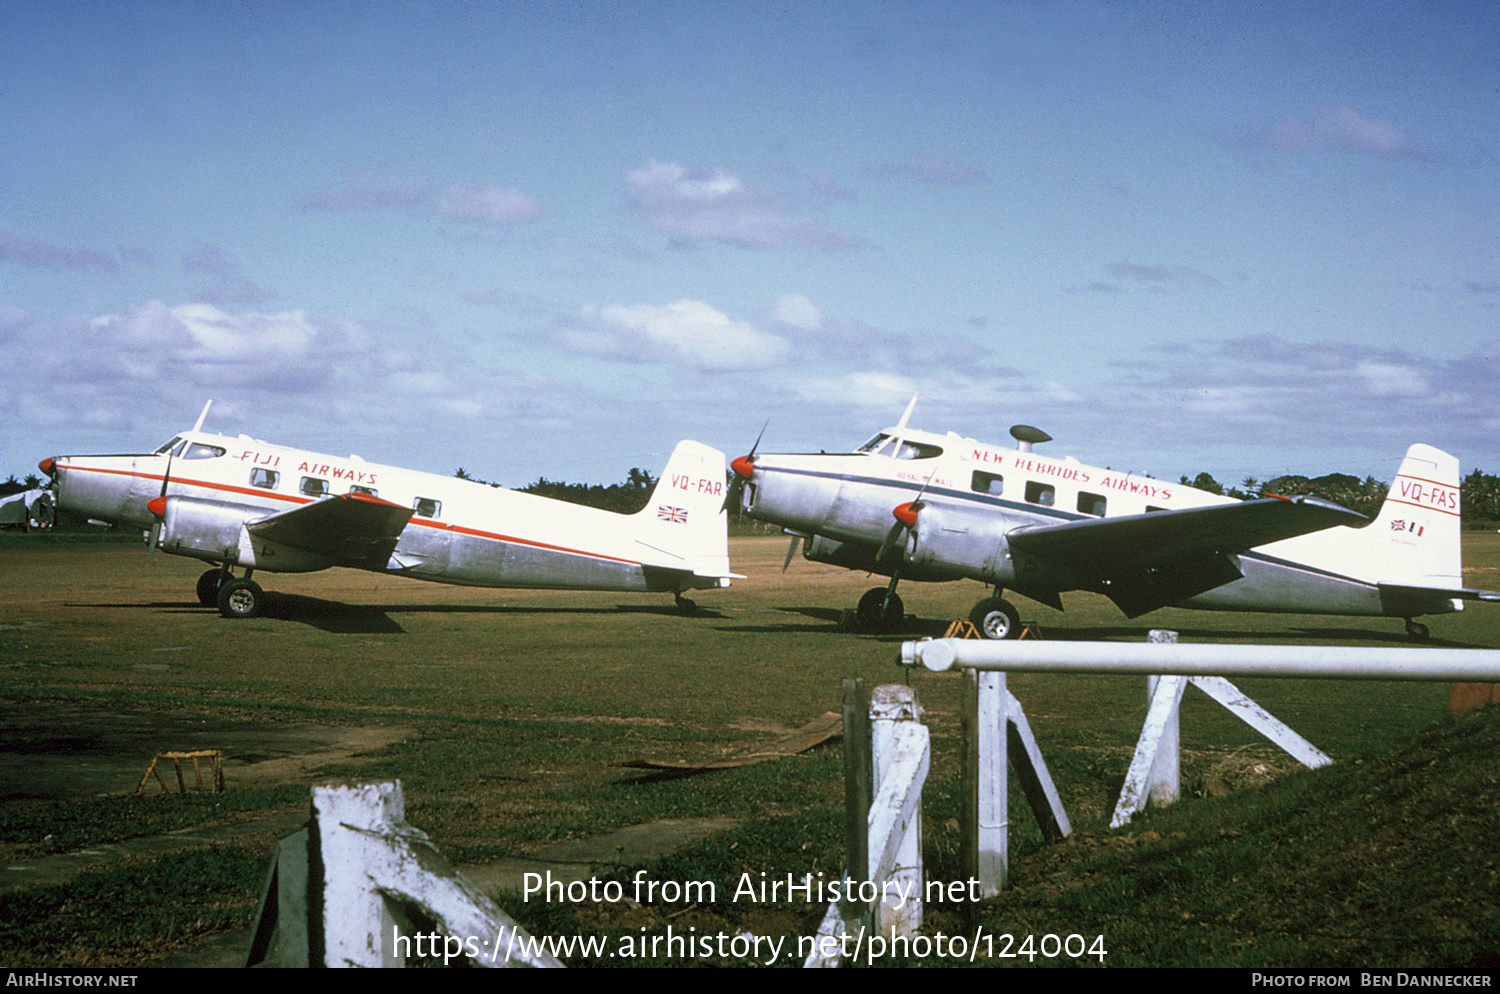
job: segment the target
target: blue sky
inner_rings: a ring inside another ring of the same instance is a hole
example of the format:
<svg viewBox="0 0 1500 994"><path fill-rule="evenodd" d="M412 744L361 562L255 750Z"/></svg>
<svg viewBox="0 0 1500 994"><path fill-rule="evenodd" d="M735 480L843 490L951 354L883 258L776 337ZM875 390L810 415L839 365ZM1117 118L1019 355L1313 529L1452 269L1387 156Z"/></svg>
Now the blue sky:
<svg viewBox="0 0 1500 994"><path fill-rule="evenodd" d="M1209 470L1222 479L1335 471L1390 477L1411 441L1443 446L1469 466L1500 473L1500 8L1492 3L268 3L2 3L0 21L0 474L25 473L45 454L153 448L215 399L207 428L446 473L456 468L509 485L551 479L618 481L632 465L657 471L681 436L743 453L768 417L764 451L851 449L921 394L912 424L1000 442L1017 421L1041 426L1056 438L1044 451L1164 477Z"/></svg>

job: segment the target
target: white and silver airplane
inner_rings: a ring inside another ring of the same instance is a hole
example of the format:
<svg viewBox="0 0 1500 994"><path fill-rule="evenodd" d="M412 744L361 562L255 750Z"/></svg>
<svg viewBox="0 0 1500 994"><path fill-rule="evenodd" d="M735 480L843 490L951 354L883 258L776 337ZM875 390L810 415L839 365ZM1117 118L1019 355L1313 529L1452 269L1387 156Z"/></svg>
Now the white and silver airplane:
<svg viewBox="0 0 1500 994"><path fill-rule="evenodd" d="M730 586L726 515L722 509L726 475L723 453L699 442L682 441L675 448L645 508L630 516L459 479L270 444L244 435L233 437L203 432L199 423L148 454L56 456L38 464L53 479L58 508L84 517L145 531L150 548L216 563L197 582L198 600L231 618L253 618L264 609L264 595L252 572L309 572L339 566L470 586L672 593L684 613L695 609L685 591Z"/></svg>
<svg viewBox="0 0 1500 994"><path fill-rule="evenodd" d="M788 564L800 541L805 559L891 577L888 585L867 591L857 611L867 629L893 629L904 613L896 588L899 580L938 581L971 578L994 587L974 608L969 619L987 639L1017 638L1021 629L1015 607L1001 595L1008 589L1061 610L1065 590L1102 592L1131 618L1164 606L1224 610L1404 617L1409 634L1426 637L1419 615L1460 611L1465 599L1500 600L1500 593L1463 588L1461 573L1458 460L1428 445L1411 445L1375 522L1331 502L1308 496L1243 501L1135 474L1037 454L1032 447L1051 438L1032 426L1014 426L1015 448L906 428L910 404L897 425L879 433L850 454L743 455L730 463L736 475L725 505L738 501L745 515L781 526L792 536Z"/></svg>

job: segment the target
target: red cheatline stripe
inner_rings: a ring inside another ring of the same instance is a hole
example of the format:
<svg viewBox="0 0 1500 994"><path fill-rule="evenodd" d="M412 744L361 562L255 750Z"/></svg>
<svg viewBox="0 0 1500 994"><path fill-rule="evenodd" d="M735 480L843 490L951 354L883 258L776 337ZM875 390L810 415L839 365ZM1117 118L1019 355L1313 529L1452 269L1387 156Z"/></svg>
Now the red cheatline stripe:
<svg viewBox="0 0 1500 994"><path fill-rule="evenodd" d="M1459 485L1403 474L1398 474L1397 479L1406 479L1430 484L1452 490L1456 490L1460 489Z"/></svg>
<svg viewBox="0 0 1500 994"><path fill-rule="evenodd" d="M565 547L514 536L510 536L457 525L449 525L441 522L412 518L410 524L537 548L630 565L642 565L639 561ZM206 489L272 499L299 505L314 503L312 499L279 494L268 490L242 487L174 476L173 483ZM161 483L163 476L131 471L76 465L65 468L111 475L127 476Z"/></svg>
<svg viewBox="0 0 1500 994"><path fill-rule="evenodd" d="M1461 516L1460 512L1453 511L1438 507L1413 502L1394 497L1388 497L1387 500L1391 502L1437 512L1457 517Z"/></svg>

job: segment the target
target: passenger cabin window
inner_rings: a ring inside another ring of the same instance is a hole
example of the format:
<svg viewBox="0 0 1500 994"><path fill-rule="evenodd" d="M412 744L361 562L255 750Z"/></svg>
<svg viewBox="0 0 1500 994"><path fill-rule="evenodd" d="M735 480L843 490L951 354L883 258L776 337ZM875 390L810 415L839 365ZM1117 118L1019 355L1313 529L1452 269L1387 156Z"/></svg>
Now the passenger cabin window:
<svg viewBox="0 0 1500 994"><path fill-rule="evenodd" d="M1025 498L1027 502L1048 507L1054 506L1055 500L1055 486L1034 481L1027 483L1025 491Z"/></svg>
<svg viewBox="0 0 1500 994"><path fill-rule="evenodd" d="M262 468L253 468L250 477L251 485L258 488L275 489L279 483L279 472Z"/></svg>
<svg viewBox="0 0 1500 994"><path fill-rule="evenodd" d="M433 499L417 497L414 502L413 506L416 515L425 518L439 518L441 507L441 502Z"/></svg>
<svg viewBox="0 0 1500 994"><path fill-rule="evenodd" d="M302 477L299 488L302 494L316 498L328 496L329 492L327 480L318 478Z"/></svg>
<svg viewBox="0 0 1500 994"><path fill-rule="evenodd" d="M378 491L373 488L355 485L349 487L349 493L356 493L374 497L378 496Z"/></svg>
<svg viewBox="0 0 1500 994"><path fill-rule="evenodd" d="M1084 514L1103 517L1106 512L1107 500L1105 496L1084 492L1079 492L1077 502L1077 510Z"/></svg>
<svg viewBox="0 0 1500 994"><path fill-rule="evenodd" d="M1003 491L1003 476L980 471L975 471L972 475L971 489L975 492L995 496L999 496Z"/></svg>
<svg viewBox="0 0 1500 994"><path fill-rule="evenodd" d="M215 458L225 455L226 451L223 447L209 445L201 443L190 443L180 457L187 460Z"/></svg>

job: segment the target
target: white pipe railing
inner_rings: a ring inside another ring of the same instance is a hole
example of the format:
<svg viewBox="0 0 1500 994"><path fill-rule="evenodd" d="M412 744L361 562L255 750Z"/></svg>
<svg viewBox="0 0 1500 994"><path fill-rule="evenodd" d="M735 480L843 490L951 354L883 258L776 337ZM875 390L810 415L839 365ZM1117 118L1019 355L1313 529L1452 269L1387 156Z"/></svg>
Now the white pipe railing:
<svg viewBox="0 0 1500 994"><path fill-rule="evenodd" d="M1326 765L1328 757L1260 708L1223 677L1256 677L1500 683L1500 650L1391 647L1271 646L1236 644L1176 644L1175 633L1160 632L1148 643L993 641L952 639L903 642L897 662L941 672L958 667L969 672L969 680L998 675L1002 688L1006 671L1117 675L1137 674L1162 679L1150 687L1151 706L1111 825L1118 828L1143 806L1149 793L1168 801L1176 795L1176 709L1184 687L1192 682L1307 766ZM969 718L983 732L969 751L983 781L965 784L967 803L965 833L979 843L966 856L966 870L976 876L986 897L997 893L1007 882L1007 834L1004 737L993 734L1003 723L989 709L970 703Z"/></svg>
<svg viewBox="0 0 1500 994"><path fill-rule="evenodd" d="M937 673L954 667L997 671L1205 676L1278 677L1455 682L1500 682L1500 650L1424 648L1296 646L1269 646L1238 644L1158 644L1087 642L988 641L941 639L903 642L898 661L905 665L921 665Z"/></svg>

